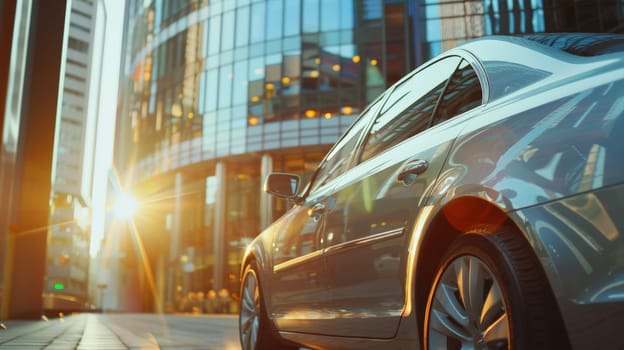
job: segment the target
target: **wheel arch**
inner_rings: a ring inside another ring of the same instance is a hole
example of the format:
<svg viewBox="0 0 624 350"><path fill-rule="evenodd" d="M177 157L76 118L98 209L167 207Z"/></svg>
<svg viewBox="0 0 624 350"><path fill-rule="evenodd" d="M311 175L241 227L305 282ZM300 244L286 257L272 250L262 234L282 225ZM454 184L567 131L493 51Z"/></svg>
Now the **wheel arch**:
<svg viewBox="0 0 624 350"><path fill-rule="evenodd" d="M519 235L530 245L529 241L523 231L514 221L511 216L495 203L477 196L464 196L452 200L446 203L434 213L429 223L424 231L418 247L414 275L413 298L419 337L422 343L425 312L430 290L436 275L437 268L443 259L446 251L455 239L466 232L477 230L484 233L493 233L502 228L509 230ZM534 257L539 263L539 258Z"/></svg>
<svg viewBox="0 0 624 350"><path fill-rule="evenodd" d="M250 265L252 262L257 261L257 259L254 252L250 252L246 254L241 262L241 271L239 274L239 275L242 279L243 272L245 271L246 267Z"/></svg>
<svg viewBox="0 0 624 350"><path fill-rule="evenodd" d="M241 260L240 272L239 275L239 290L242 286L244 273L247 267L255 263L257 277L264 293L261 295L266 306L272 301L266 295L270 294L270 283L267 285L268 278L266 274L268 273L266 264L269 259L266 255L266 250L262 240L256 239L248 246Z"/></svg>
<svg viewBox="0 0 624 350"><path fill-rule="evenodd" d="M248 245L242 257L239 276L241 276L247 266L253 262L257 264L259 269L258 274L263 275L265 272L267 267L266 265L269 260L270 262L270 248L269 248L272 243L272 235L260 234ZM260 276L264 278L265 276Z"/></svg>

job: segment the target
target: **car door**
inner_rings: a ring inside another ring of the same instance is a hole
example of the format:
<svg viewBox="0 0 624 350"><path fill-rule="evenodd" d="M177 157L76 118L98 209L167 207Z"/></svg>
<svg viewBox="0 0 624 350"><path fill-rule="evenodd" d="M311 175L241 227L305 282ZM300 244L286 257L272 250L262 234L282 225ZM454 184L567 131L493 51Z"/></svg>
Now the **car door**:
<svg viewBox="0 0 624 350"><path fill-rule="evenodd" d="M441 106L445 115L438 118L447 119L463 110L450 111L444 96L450 96L450 90L460 85L457 81L469 79L479 93L473 93L464 109L470 109L482 103L481 90L474 70L458 56L451 56L425 68L401 83L391 93L361 146L360 164L344 174L337 184L335 195L327 199L328 204L323 231L323 237L331 303L327 307L335 316L331 322L331 335L388 338L395 334L405 303L405 267L412 223L419 209L422 198L435 180L454 141L463 126L463 122L454 120L432 128L436 107Z"/></svg>
<svg viewBox="0 0 624 350"><path fill-rule="evenodd" d="M270 296L272 307L272 317L277 320L279 327L291 331L309 331L314 328L314 324L304 323L303 327L299 327L298 321L308 318L328 296L326 288L327 282L323 279L325 267L321 259L321 253L320 222L308 216L308 206L296 206L284 215L280 220L283 224L275 234L275 240L271 247L273 259L273 272Z"/></svg>
<svg viewBox="0 0 624 350"><path fill-rule="evenodd" d="M285 331L322 334L328 332L326 319L334 317L326 312L329 299L327 273L322 257L324 241L322 235L327 199L333 196L336 177L344 171L352 163L355 148L366 130L365 128L369 122L383 97L380 97L365 111L330 151L321 163L310 185L310 190L303 203L292 208L281 220L280 228L276 233L272 246L273 268L271 299L274 318L280 329Z"/></svg>

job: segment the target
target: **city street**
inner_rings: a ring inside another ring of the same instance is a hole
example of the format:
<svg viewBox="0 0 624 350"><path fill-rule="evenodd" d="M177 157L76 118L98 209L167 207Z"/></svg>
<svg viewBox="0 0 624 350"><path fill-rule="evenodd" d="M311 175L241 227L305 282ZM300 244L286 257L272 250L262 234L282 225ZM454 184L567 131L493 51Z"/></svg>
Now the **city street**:
<svg viewBox="0 0 624 350"><path fill-rule="evenodd" d="M237 317L228 315L170 315L148 314L80 314L57 319L33 321L4 321L5 329L0 329L0 349L36 349L57 350L70 349L87 350L104 349L108 350L129 349L139 349L143 350L164 349L189 350L193 349L212 350L240 350L237 328Z"/></svg>

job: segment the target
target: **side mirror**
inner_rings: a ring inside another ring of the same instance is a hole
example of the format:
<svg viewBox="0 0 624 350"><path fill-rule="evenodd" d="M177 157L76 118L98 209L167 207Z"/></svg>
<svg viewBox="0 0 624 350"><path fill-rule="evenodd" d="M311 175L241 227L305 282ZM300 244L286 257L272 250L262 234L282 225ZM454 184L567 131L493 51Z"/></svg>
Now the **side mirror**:
<svg viewBox="0 0 624 350"><path fill-rule="evenodd" d="M265 192L278 197L290 199L294 199L298 193L299 187L301 180L300 176L295 174L281 173L270 173L266 179L264 187Z"/></svg>

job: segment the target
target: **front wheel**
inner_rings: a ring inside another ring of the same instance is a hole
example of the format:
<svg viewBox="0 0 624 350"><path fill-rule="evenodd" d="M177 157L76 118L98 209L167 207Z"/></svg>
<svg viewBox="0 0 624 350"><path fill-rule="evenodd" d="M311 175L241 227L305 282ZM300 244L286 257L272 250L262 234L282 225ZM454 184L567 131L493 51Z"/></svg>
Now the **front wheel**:
<svg viewBox="0 0 624 350"><path fill-rule="evenodd" d="M530 247L523 238L512 232L495 233L469 233L459 237L450 247L438 269L427 303L424 333L425 349L562 349L569 348L554 297L547 284L545 276Z"/></svg>
<svg viewBox="0 0 624 350"><path fill-rule="evenodd" d="M242 350L281 349L294 349L288 345L282 343L277 337L276 333L271 326L267 314L261 295L262 291L255 263L251 263L244 271L242 281L240 297L239 332Z"/></svg>

